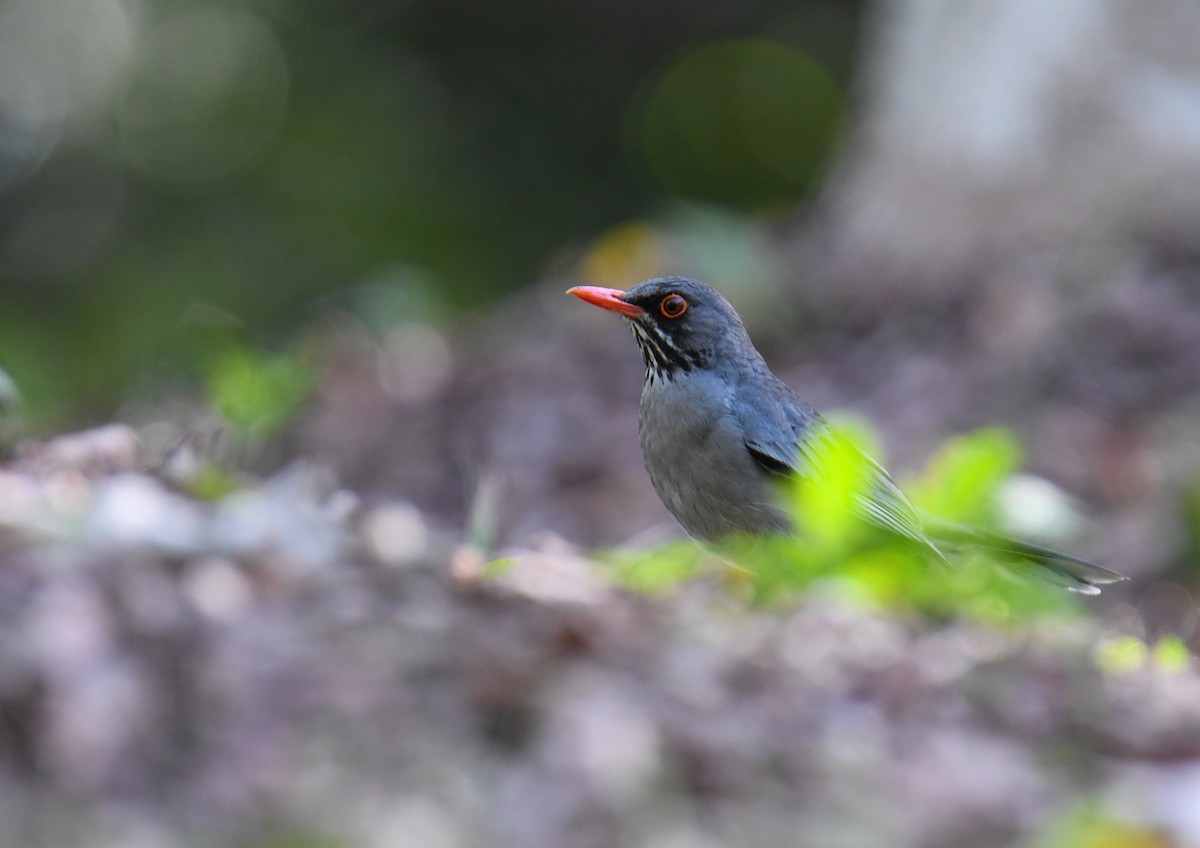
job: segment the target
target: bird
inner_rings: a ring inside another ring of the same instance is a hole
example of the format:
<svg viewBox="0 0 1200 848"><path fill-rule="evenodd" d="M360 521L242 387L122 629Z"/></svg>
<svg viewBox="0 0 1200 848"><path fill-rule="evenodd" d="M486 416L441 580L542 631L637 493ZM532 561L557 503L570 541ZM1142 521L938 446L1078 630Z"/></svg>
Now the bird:
<svg viewBox="0 0 1200 848"><path fill-rule="evenodd" d="M771 371L732 304L713 287L689 277L669 276L646 280L626 290L587 285L571 287L566 293L623 317L631 327L646 366L638 416L639 439L648 476L659 498L688 535L703 543L717 543L729 537L761 537L798 532L780 496L781 480L818 477L836 433L820 414ZM865 474L848 507L858 518L915 547L939 562L949 562L944 549L973 546L989 550L999 558L1034 563L1046 578L1072 591L1095 596L1102 586L1128 579L1123 575L1076 556L986 530L949 522L919 513L881 464L861 453Z"/></svg>

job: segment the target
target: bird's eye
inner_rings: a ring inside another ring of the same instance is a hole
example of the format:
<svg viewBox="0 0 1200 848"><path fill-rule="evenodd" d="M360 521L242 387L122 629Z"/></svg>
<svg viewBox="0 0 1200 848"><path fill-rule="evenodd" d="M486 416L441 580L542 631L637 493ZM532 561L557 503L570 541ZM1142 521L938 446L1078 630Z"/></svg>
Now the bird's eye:
<svg viewBox="0 0 1200 848"><path fill-rule="evenodd" d="M686 311L688 307L688 302L681 296L676 294L672 294L665 297L660 303L660 310L663 316L672 319L682 316Z"/></svg>

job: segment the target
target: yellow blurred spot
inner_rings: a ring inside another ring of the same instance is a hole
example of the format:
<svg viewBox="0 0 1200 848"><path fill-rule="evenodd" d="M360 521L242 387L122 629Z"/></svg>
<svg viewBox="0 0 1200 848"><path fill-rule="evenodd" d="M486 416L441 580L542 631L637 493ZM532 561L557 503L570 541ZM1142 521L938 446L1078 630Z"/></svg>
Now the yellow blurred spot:
<svg viewBox="0 0 1200 848"><path fill-rule="evenodd" d="M1123 636L1105 640L1096 646L1095 653L1095 664L1106 674L1122 674L1136 671L1144 667L1150 654L1147 645L1141 640L1132 636Z"/></svg>
<svg viewBox="0 0 1200 848"><path fill-rule="evenodd" d="M635 222L620 225L610 229L594 242L580 264L580 274L588 284L614 286L620 281L636 281L663 275L666 262L666 251L659 234L652 226L643 222Z"/></svg>
<svg viewBox="0 0 1200 848"><path fill-rule="evenodd" d="M1096 801L1089 801L1070 810L1056 821L1032 843L1033 848L1170 848L1177 843L1158 828L1116 820L1102 813Z"/></svg>
<svg viewBox="0 0 1200 848"><path fill-rule="evenodd" d="M1120 674L1136 671L1152 663L1154 668L1161 672L1174 674L1187 670L1192 662L1191 654L1186 645L1176 637L1171 636L1159 638L1152 647L1136 637L1124 636L1103 641L1096 647L1095 660L1098 667L1107 674Z"/></svg>
<svg viewBox="0 0 1200 848"><path fill-rule="evenodd" d="M1168 673L1180 673L1187 670L1190 666L1192 658L1187 646L1177 637L1163 637L1156 642L1152 654L1155 666L1161 671Z"/></svg>
<svg viewBox="0 0 1200 848"><path fill-rule="evenodd" d="M1080 848L1169 848L1175 843L1164 834L1152 829L1112 822L1098 822L1088 829L1074 845Z"/></svg>
<svg viewBox="0 0 1200 848"><path fill-rule="evenodd" d="M1176 844L1173 839L1161 832L1151 829L1133 826L1119 825L1113 825L1107 833L1096 835L1090 842L1086 843L1086 848L1171 848Z"/></svg>
<svg viewBox="0 0 1200 848"><path fill-rule="evenodd" d="M726 559L721 559L722 568L721 579L722 585L733 591L741 591L753 588L755 574L751 569L739 563Z"/></svg>

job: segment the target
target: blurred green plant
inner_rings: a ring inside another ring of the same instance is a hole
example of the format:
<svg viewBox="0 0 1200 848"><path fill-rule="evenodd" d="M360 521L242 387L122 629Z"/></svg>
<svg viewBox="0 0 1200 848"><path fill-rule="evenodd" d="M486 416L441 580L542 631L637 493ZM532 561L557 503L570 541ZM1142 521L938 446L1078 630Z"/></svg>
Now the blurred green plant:
<svg viewBox="0 0 1200 848"><path fill-rule="evenodd" d="M633 590L649 594L663 593L688 580L701 575L713 565L714 561L704 550L689 542L676 542L659 548L643 551L617 551L604 555L619 583Z"/></svg>
<svg viewBox="0 0 1200 848"><path fill-rule="evenodd" d="M756 603L791 603L817 588L865 605L912 611L940 618L960 616L1000 623L1041 615L1064 613L1076 608L1074 596L978 551L954 556L951 566L935 558L926 547L882 530L857 517L853 504L874 473L874 440L865 426L842 423L822 447L821 472L793 480L785 493L800 533L794 536L730 540L708 553L692 544L674 544L658 551L608 554L617 581L637 591L660 592L723 564L730 583ZM1013 436L998 430L985 430L950 441L934 458L914 491L914 503L920 510L988 527L998 491L1015 469L1021 452Z"/></svg>
<svg viewBox="0 0 1200 848"><path fill-rule="evenodd" d="M191 479L187 481L183 488L192 496L202 500L216 501L243 489L245 485L245 481L232 471L214 462L209 462L202 465Z"/></svg>
<svg viewBox="0 0 1200 848"><path fill-rule="evenodd" d="M312 368L294 354L264 356L242 347L232 347L218 359L207 374L206 386L209 400L214 409L231 424L246 435L259 438L275 434L292 418L310 392L313 382Z"/></svg>
<svg viewBox="0 0 1200 848"><path fill-rule="evenodd" d="M1172 844L1160 830L1152 825L1117 820L1104 812L1105 806L1099 799L1094 798L1069 809L1062 815L1051 821L1050 825L1031 843L1033 848L1163 848Z"/></svg>
<svg viewBox="0 0 1200 848"><path fill-rule="evenodd" d="M1152 668L1158 672L1170 674L1182 672L1190 666L1192 659L1190 652L1182 640L1174 636L1164 636L1151 645L1136 636L1124 635L1107 639L1097 644L1093 657L1098 668L1107 674L1114 675L1136 672L1146 668Z"/></svg>
<svg viewBox="0 0 1200 848"><path fill-rule="evenodd" d="M1185 490L1181 501L1182 525L1186 542L1182 565L1187 578L1194 579L1200 577L1200 480L1196 480Z"/></svg>
<svg viewBox="0 0 1200 848"><path fill-rule="evenodd" d="M999 428L987 428L949 440L931 460L927 472L907 492L914 504L920 509L947 521L969 524L993 525L997 518L997 495L1004 484L1018 470L1022 460L1022 449L1013 435Z"/></svg>

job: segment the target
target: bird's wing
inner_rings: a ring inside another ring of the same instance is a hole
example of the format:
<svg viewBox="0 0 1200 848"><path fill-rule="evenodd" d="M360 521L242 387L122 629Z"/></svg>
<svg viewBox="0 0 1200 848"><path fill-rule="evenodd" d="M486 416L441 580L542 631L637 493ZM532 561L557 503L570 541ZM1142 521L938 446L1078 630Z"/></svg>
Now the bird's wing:
<svg viewBox="0 0 1200 848"><path fill-rule="evenodd" d="M807 458L802 457L798 447L808 440L809 434L827 430L828 426L815 411L801 400L784 384L768 374L755 374L747 377L732 401L732 411L742 431L745 445L753 458L767 473L782 477L789 477L797 473L806 473Z"/></svg>
<svg viewBox="0 0 1200 848"><path fill-rule="evenodd" d="M822 468L833 439L833 431L818 414L787 390L786 394L762 392L756 396L779 398L769 405L740 410L739 420L744 434L745 446L760 467L772 475L786 477L799 474L818 481L822 479ZM945 557L925 533L920 516L889 475L879 464L864 454L866 479L862 490L855 495L854 508L860 518L909 540L944 561Z"/></svg>
<svg viewBox="0 0 1200 848"><path fill-rule="evenodd" d="M868 470L868 477L866 491L859 493L855 501L858 513L868 521L914 542L936 555L939 560L946 561L945 556L927 535L921 518L914 507L887 472L871 458L864 455Z"/></svg>
<svg viewBox="0 0 1200 848"><path fill-rule="evenodd" d="M1100 594L1100 586L1128 580L1125 576L1084 559L1033 543L1012 538L985 530L927 517L925 522L933 538L954 545L962 544L985 549L1003 560L1032 563L1044 568L1043 576L1072 591L1090 595Z"/></svg>
<svg viewBox="0 0 1200 848"><path fill-rule="evenodd" d="M855 497L854 510L862 519L908 540L941 562L948 562L939 544L977 546L1013 563L1031 563L1041 567L1042 576L1070 590L1086 594L1098 594L1101 586L1128 579L1123 575L1077 557L1022 540L929 517L922 517L880 464L863 454L866 483ZM798 475L821 481L823 464L833 443L834 430L813 410L784 387L782 392L757 392L754 396L779 398L769 407L744 408L739 416L748 452L765 471L780 478Z"/></svg>

